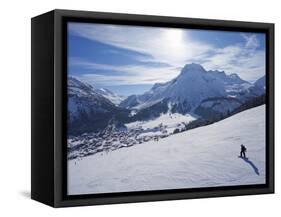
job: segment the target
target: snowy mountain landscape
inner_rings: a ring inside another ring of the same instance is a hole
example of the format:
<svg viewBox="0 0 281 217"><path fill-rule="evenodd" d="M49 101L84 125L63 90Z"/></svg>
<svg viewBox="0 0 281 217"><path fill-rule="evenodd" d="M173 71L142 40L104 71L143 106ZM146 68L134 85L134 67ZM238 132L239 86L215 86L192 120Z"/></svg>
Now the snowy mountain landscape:
<svg viewBox="0 0 281 217"><path fill-rule="evenodd" d="M68 194L72 195L169 189L264 184L266 175L265 166L266 145L265 141L266 79L266 37L265 33L158 27L70 22L67 27L68 40L67 69L68 82L67 87L67 172Z"/></svg>
<svg viewBox="0 0 281 217"><path fill-rule="evenodd" d="M206 71L200 64L186 64L178 77L166 83L155 84L150 91L138 96L130 96L120 104L121 107L133 109L137 111L144 110L145 108L149 108L150 112L152 107L160 104L164 111L168 110L168 104L170 105L173 112L187 113L196 111L196 108L200 107L207 108L211 111L218 111L215 105L226 104L225 106L216 106L224 110L219 112L225 112L233 110L244 102L253 97L257 97L264 94L264 85L260 82L253 84L241 79L237 74L226 75L224 71Z"/></svg>
<svg viewBox="0 0 281 217"><path fill-rule="evenodd" d="M69 161L68 172L69 188L69 194L78 194L116 192L184 188L227 186L243 184L265 184L265 105L261 106L247 110L221 121L208 126L198 128L171 136L157 141L151 141L128 148L124 148L111 152L105 153L101 153ZM238 158L241 143L247 144L249 155L249 159Z"/></svg>
<svg viewBox="0 0 281 217"><path fill-rule="evenodd" d="M70 77L68 87L69 101L68 105L69 109L68 118L69 123L68 154L69 159L73 159L101 152L106 152L151 141L156 141L174 134L198 127L213 123L239 112L264 103L264 83L262 83L262 78L253 84L243 80L236 74L227 75L223 72L217 71L205 71L201 65L195 64L189 64L184 67L178 77L164 84L156 84L147 92L142 95L135 96L137 104L130 104L130 96L118 105L116 105L116 98L112 97L114 102L110 102L111 97L105 97L105 92L112 96L117 96L109 91L97 89L74 78Z"/></svg>
<svg viewBox="0 0 281 217"><path fill-rule="evenodd" d="M116 116L116 119L124 117L125 120L128 115L128 110L115 106L116 105L90 85L82 82L74 78L70 77L68 80L68 134L73 135L81 134L85 132L90 132L95 131L98 129L105 129L109 123L113 123Z"/></svg>

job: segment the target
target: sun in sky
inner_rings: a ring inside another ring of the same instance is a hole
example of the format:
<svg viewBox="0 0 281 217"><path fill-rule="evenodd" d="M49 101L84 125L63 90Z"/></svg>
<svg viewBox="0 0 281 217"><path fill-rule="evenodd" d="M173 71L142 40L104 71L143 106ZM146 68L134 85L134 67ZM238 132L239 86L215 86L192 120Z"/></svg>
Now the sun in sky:
<svg viewBox="0 0 281 217"><path fill-rule="evenodd" d="M176 77L180 72L181 68L185 65L193 62L201 64L207 70L223 70L226 74L237 73L241 78L250 82L254 82L265 74L265 34L259 33L251 33L187 29L181 28L151 27L86 23L80 23L70 22L68 25L68 74L99 87L104 87L124 95L129 90L134 93L138 94L148 90L156 83L162 83L170 80Z"/></svg>

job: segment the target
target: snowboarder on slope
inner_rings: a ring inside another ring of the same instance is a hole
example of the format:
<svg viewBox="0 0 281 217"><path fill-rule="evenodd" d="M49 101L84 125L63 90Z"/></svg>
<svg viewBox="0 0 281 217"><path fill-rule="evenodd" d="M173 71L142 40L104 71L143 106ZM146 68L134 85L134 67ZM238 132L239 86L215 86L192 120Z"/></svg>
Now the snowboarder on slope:
<svg viewBox="0 0 281 217"><path fill-rule="evenodd" d="M240 157L242 157L246 158L246 151L247 151L246 147L242 144L241 145Z"/></svg>

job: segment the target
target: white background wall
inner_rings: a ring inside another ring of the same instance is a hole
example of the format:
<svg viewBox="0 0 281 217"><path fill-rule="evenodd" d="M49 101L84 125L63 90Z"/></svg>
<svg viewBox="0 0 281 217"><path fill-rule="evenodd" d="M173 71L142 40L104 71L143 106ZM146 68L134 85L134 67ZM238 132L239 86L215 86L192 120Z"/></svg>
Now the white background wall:
<svg viewBox="0 0 281 217"><path fill-rule="evenodd" d="M155 0L74 0L49 0L41 1L37 0L7 1L2 0L0 4L0 77L0 175L0 216L17 216L21 215L36 216L145 216L226 216L251 216L255 215L262 216L275 215L280 209L280 175L279 171L281 162L280 148L279 144L281 140L279 131L281 126L280 114L281 104L278 100L278 94L281 90L280 64L279 60L281 51L280 42L281 33L280 26L280 5L278 0L255 1L237 0L182 0L163 1ZM276 22L276 42L275 46L276 52L276 121L276 195L247 196L206 199L130 204L60 209L53 209L29 199L30 185L30 18L55 8L115 12L189 17L268 22Z"/></svg>

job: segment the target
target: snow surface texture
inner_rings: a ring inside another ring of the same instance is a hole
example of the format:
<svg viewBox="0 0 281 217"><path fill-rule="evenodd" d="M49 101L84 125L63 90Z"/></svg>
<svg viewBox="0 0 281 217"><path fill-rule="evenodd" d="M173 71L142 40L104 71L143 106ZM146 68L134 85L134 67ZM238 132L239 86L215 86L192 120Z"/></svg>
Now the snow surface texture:
<svg viewBox="0 0 281 217"><path fill-rule="evenodd" d="M221 121L208 126L198 128L171 136L157 141L151 141L138 145L127 148L119 149L112 152L97 154L82 158L68 161L68 195L83 194L139 191L152 190L207 187L258 184L265 184L265 106L263 105L240 113ZM247 159L238 158L241 142L247 147Z"/></svg>

